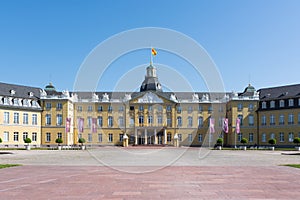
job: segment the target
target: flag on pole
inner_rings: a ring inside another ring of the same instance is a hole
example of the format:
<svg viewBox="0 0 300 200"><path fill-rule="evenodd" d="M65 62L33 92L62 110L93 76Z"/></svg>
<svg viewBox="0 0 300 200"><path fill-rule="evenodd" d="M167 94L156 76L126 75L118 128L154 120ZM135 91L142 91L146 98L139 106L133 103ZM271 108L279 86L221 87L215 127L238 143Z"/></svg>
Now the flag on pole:
<svg viewBox="0 0 300 200"><path fill-rule="evenodd" d="M240 118L237 118L236 121L236 132L237 134L240 133Z"/></svg>
<svg viewBox="0 0 300 200"><path fill-rule="evenodd" d="M223 118L223 128L222 128L224 133L228 133L228 118Z"/></svg>
<svg viewBox="0 0 300 200"><path fill-rule="evenodd" d="M155 56L157 55L157 51L153 48L151 50L152 55Z"/></svg>
<svg viewBox="0 0 300 200"><path fill-rule="evenodd" d="M209 126L210 130L210 133L215 133L215 130L214 125L215 121L214 118L210 118L209 124L210 122Z"/></svg>
<svg viewBox="0 0 300 200"><path fill-rule="evenodd" d="M97 128L96 124L97 122L97 118L92 118L92 133L96 133L97 132Z"/></svg>
<svg viewBox="0 0 300 200"><path fill-rule="evenodd" d="M79 132L81 132L82 134L84 127L84 118L78 118L78 128Z"/></svg>
<svg viewBox="0 0 300 200"><path fill-rule="evenodd" d="M66 118L66 133L70 132L70 130L71 118Z"/></svg>

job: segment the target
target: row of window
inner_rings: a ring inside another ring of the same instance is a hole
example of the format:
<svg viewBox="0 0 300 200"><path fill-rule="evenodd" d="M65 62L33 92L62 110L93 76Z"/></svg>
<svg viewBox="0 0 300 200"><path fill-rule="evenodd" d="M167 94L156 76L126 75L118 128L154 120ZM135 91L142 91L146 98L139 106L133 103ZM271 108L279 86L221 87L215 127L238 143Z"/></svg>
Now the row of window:
<svg viewBox="0 0 300 200"><path fill-rule="evenodd" d="M14 114L13 112L13 123L16 124L20 124L20 113L15 112ZM8 112L4 112L4 116L3 121L4 124L9 124L10 122L10 113ZM29 114L27 113L23 113L23 120L22 122L24 125L29 124ZM37 114L32 114L31 117L32 120L31 121L32 125L37 125L38 123Z"/></svg>
<svg viewBox="0 0 300 200"><path fill-rule="evenodd" d="M63 118L62 114L57 114L56 117L56 125L63 125ZM52 121L51 114L46 114L45 119L45 124L47 125L51 125L52 123Z"/></svg>
<svg viewBox="0 0 300 200"><path fill-rule="evenodd" d="M8 142L10 139L9 133L8 131L4 131L3 134L3 142ZM18 132L14 132L13 135L13 141L18 142L20 138L18 137L20 137L20 133ZM37 140L37 133L35 132L32 133L32 139L31 137L32 142L36 142ZM23 132L23 136L22 138L23 140L21 141L24 141L24 139L28 138L28 132Z"/></svg>
<svg viewBox="0 0 300 200"><path fill-rule="evenodd" d="M269 134L269 138L267 138L267 134L266 133L262 133L261 140L263 142L268 142L267 139L275 139L279 139L279 142L285 142L285 136L286 136L284 132L279 132L279 136L278 134L277 138L276 137L275 133L271 133ZM287 136L288 136L288 142L291 142L292 143L295 137L295 135L293 132L289 132ZM300 131L297 136L296 137L300 137Z"/></svg>
<svg viewBox="0 0 300 200"><path fill-rule="evenodd" d="M284 125L285 123L285 116L284 114L280 114L279 117L278 124L280 125ZM294 114L290 113L289 115L288 113L288 124L290 125L295 123L294 120ZM275 115L271 114L269 117L269 124L272 125L276 125ZM263 126L267 125L267 117L264 115L262 115L261 118L261 125ZM298 124L300 124L300 113L298 113Z"/></svg>
<svg viewBox="0 0 300 200"><path fill-rule="evenodd" d="M237 106L238 111L242 111L243 109L243 104L241 103L240 102ZM254 107L254 105L250 103L249 105L248 103L248 111L253 111Z"/></svg>
<svg viewBox="0 0 300 200"><path fill-rule="evenodd" d="M56 106L56 110L61 110L63 107L62 103L57 103ZM52 103L48 102L46 104L46 109L48 110L52 108Z"/></svg>
<svg viewBox="0 0 300 200"><path fill-rule="evenodd" d="M292 107L295 106L295 101L294 99L282 100L284 99L280 100L279 101L279 106L280 108L284 108L286 106L286 102L287 100L287 105L288 107ZM275 108L276 106L276 101L273 100L269 102L269 108ZM262 102L261 107L263 109L267 109L267 102L263 101L265 102ZM300 106L300 99L298 99L298 106Z"/></svg>
<svg viewBox="0 0 300 200"><path fill-rule="evenodd" d="M6 97L2 98L4 99L0 98L0 104L7 105L19 106L30 107L39 107L39 106L36 100L26 99L14 98L14 99L10 97Z"/></svg>

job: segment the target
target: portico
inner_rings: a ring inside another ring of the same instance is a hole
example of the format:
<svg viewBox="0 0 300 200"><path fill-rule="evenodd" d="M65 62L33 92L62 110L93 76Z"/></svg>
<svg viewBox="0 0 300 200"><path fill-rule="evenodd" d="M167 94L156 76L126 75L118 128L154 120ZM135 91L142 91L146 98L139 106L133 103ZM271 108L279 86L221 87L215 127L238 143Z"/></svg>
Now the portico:
<svg viewBox="0 0 300 200"><path fill-rule="evenodd" d="M135 128L135 130L134 135L132 135L134 138L134 144L137 145L147 145L166 144L167 142L166 130L165 128L157 127L150 127L152 128L146 127L141 127L139 128Z"/></svg>

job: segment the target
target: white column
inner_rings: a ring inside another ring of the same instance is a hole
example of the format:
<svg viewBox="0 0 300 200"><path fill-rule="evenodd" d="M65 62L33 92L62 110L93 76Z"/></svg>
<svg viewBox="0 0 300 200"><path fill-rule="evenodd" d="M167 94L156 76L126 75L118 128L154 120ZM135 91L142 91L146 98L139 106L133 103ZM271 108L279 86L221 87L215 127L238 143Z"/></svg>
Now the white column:
<svg viewBox="0 0 300 200"><path fill-rule="evenodd" d="M155 128L154 131L154 144L157 144L157 132Z"/></svg>
<svg viewBox="0 0 300 200"><path fill-rule="evenodd" d="M167 144L167 138L166 129L164 129L164 144Z"/></svg>
<svg viewBox="0 0 300 200"><path fill-rule="evenodd" d="M135 129L135 145L139 144L138 143L137 134L137 129Z"/></svg>
<svg viewBox="0 0 300 200"><path fill-rule="evenodd" d="M148 144L147 135L147 130L146 128L144 132L145 138L145 144Z"/></svg>

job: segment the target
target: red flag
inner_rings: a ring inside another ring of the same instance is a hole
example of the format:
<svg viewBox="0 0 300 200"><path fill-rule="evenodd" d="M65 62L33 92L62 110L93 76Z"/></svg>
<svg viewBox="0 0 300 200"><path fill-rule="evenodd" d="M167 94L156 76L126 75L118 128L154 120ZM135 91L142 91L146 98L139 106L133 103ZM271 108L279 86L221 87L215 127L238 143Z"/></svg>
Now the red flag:
<svg viewBox="0 0 300 200"><path fill-rule="evenodd" d="M79 132L81 132L82 133L84 129L84 118L78 118L78 128Z"/></svg>
<svg viewBox="0 0 300 200"><path fill-rule="evenodd" d="M210 118L210 124L209 129L210 127L210 133L215 133L214 125L215 121L214 118Z"/></svg>
<svg viewBox="0 0 300 200"><path fill-rule="evenodd" d="M236 132L237 134L240 133L240 118L237 118L236 121Z"/></svg>
<svg viewBox="0 0 300 200"><path fill-rule="evenodd" d="M97 122L97 118L92 118L92 133L96 133L97 132L97 128L96 124Z"/></svg>
<svg viewBox="0 0 300 200"><path fill-rule="evenodd" d="M67 133L71 131L70 130L71 118L66 118L66 131Z"/></svg>
<svg viewBox="0 0 300 200"><path fill-rule="evenodd" d="M228 118L223 118L223 129L224 133L228 133Z"/></svg>

